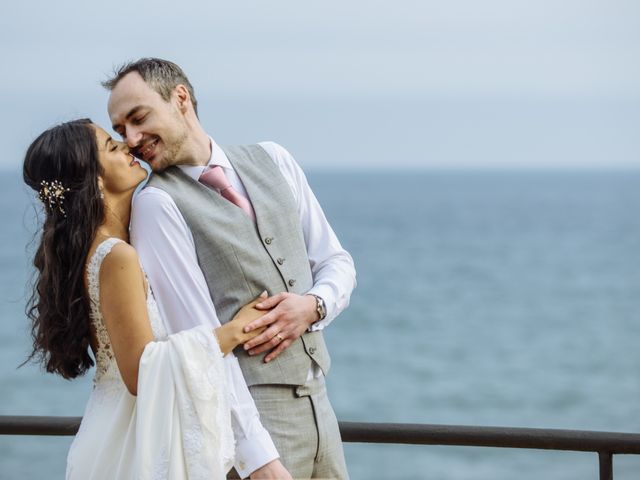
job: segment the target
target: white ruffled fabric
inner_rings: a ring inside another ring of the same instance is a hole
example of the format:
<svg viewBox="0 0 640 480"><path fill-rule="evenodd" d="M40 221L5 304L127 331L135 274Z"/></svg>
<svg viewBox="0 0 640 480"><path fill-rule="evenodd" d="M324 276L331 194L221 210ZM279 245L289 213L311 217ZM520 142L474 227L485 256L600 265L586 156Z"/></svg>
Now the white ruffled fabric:
<svg viewBox="0 0 640 480"><path fill-rule="evenodd" d="M230 411L224 389L219 388L225 377L221 351L209 327L198 327L193 329L170 335L166 342L153 342L147 345L141 359L139 371L136 428L138 439L138 479L184 478L195 479L223 479L233 464L234 455ZM163 418L173 420L165 422L157 421ZM176 458L185 461L176 462Z"/></svg>
<svg viewBox="0 0 640 480"><path fill-rule="evenodd" d="M97 480L126 479L154 480L167 479L224 479L233 464L234 446L223 357L213 333L209 327L202 326L167 336L150 289L147 298L149 318L156 340L146 346L140 361L137 397L130 395L121 379L99 309L99 271L102 261L119 240L109 239L100 245L88 265L89 294L92 307L91 319L98 343L97 363L93 389L79 431L70 448L67 460L67 479Z"/></svg>

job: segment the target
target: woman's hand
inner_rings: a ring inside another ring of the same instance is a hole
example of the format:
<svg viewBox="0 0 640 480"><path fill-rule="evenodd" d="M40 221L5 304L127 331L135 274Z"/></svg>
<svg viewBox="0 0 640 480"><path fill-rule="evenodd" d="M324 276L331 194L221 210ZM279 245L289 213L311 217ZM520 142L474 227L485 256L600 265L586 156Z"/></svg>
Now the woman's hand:
<svg viewBox="0 0 640 480"><path fill-rule="evenodd" d="M226 355L234 349L235 347L248 341L264 331L266 327L254 330L247 333L244 332L244 327L261 316L265 315L265 310L259 310L255 308L255 305L268 297L266 290L258 297L241 308L236 314L231 321L214 330L218 343L223 354Z"/></svg>

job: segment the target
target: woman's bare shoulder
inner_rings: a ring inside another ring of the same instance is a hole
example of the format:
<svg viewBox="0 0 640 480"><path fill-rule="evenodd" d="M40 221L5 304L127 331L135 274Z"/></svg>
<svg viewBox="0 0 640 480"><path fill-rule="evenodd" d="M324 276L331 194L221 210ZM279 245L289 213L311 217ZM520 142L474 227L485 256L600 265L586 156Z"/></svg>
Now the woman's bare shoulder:
<svg viewBox="0 0 640 480"><path fill-rule="evenodd" d="M141 271L140 266L139 257L134 247L127 243L123 242L119 242L111 248L110 252L103 260L101 271L101 276L108 274L120 274L140 272Z"/></svg>

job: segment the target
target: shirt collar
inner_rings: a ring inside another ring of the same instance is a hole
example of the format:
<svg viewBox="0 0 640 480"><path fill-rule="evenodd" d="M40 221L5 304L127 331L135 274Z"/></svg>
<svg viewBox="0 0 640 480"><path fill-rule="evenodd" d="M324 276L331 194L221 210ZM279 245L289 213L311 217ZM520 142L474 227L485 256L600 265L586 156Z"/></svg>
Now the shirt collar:
<svg viewBox="0 0 640 480"><path fill-rule="evenodd" d="M177 165L181 170L190 177L197 181L207 166L215 165L219 165L226 170L233 170L230 162L221 147L209 136L211 147L211 156L206 167L205 166L183 165Z"/></svg>

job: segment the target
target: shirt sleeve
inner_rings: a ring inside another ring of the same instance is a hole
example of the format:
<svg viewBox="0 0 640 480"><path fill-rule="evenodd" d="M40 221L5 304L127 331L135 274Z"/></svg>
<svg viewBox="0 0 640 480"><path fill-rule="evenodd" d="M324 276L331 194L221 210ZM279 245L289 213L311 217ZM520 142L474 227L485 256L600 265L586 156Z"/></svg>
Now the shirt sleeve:
<svg viewBox="0 0 640 480"><path fill-rule="evenodd" d="M209 290L197 260L194 241L190 230L175 203L167 193L154 187L147 187L134 197L130 229L131 242L138 252L158 305L160 313L169 332L173 333L201 325L209 325L212 329L221 326ZM237 358L231 352L225 359L231 409L232 425L236 442L236 469L242 478L248 477L250 473L279 457L278 453L270 436L259 420L259 414L241 372Z"/></svg>
<svg viewBox="0 0 640 480"><path fill-rule="evenodd" d="M280 170L290 187L296 203L306 245L314 284L308 292L318 295L325 301L327 312L326 318L315 323L309 328L313 331L323 329L340 313L348 306L351 294L356 285L356 275L354 263L350 254L343 248L328 221L301 168L290 153L285 148L274 142L263 142L259 145L268 153Z"/></svg>

